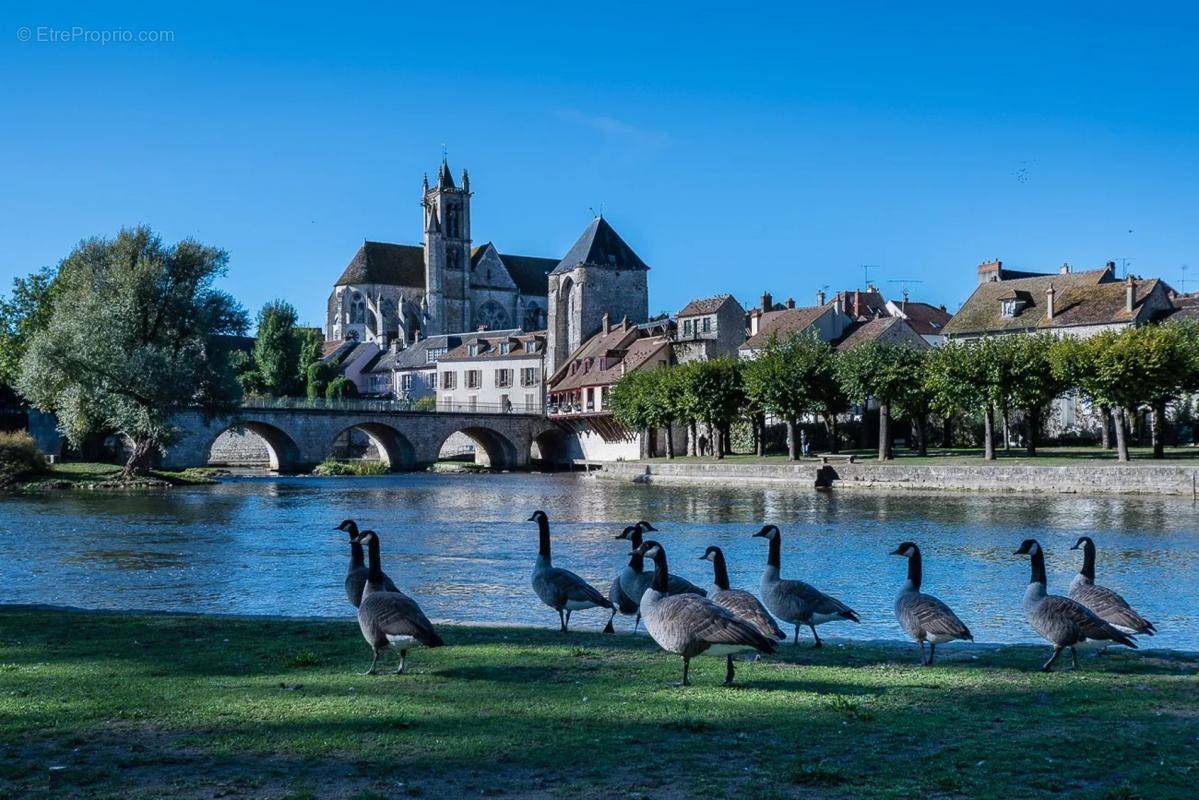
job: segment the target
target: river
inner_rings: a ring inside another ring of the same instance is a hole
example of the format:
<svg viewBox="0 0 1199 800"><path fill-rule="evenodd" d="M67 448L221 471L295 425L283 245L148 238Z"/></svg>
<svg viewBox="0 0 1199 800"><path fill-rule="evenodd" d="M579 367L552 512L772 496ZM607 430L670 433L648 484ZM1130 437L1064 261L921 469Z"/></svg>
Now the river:
<svg viewBox="0 0 1199 800"><path fill-rule="evenodd" d="M905 575L904 560L887 555L901 540L915 540L924 551L925 589L949 603L982 642L1039 642L1024 622L1020 600L1029 576L1027 558L1011 555L1025 537L1039 538L1046 550L1051 591L1064 593L1082 558L1069 548L1080 533L1092 536L1098 544L1098 581L1118 590L1161 631L1141 645L1199 651L1199 509L1190 500L1128 497L832 492L746 487L636 485L567 474L404 475L335 479L255 477L160 493L118 494L79 491L0 499L0 603L49 603L91 608L352 617L342 586L348 551L345 536L332 528L346 516L380 532L385 570L438 621L557 625L556 613L539 604L528 583L536 548L536 526L526 520L533 510L543 508L551 518L555 563L583 575L603 591L624 563L627 543L613 540L625 523L645 518L658 526L673 570L706 587L711 565L697 560L709 543L724 547L734 585L755 591L766 554L766 542L751 536L765 520L779 525L783 533L783 575L807 580L856 608L863 622L825 625L821 635L873 639L901 638L890 604ZM576 613L573 626L598 630L607 614L597 610Z"/></svg>

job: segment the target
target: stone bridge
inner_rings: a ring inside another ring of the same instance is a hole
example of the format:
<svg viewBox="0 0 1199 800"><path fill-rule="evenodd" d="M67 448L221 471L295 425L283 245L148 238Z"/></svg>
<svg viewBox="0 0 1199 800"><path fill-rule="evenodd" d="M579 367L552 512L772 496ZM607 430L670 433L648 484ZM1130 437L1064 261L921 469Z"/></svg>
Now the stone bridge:
<svg viewBox="0 0 1199 800"><path fill-rule="evenodd" d="M175 416L176 436L160 455L159 466L165 469L180 469L208 464L214 443L226 432L253 433L265 443L272 469L284 472L302 471L332 456L334 443L348 431L356 431L366 436L393 471L420 468L437 461L443 444L455 434L463 434L475 443L476 463L498 469L518 469L530 467L535 460L552 463L560 460L564 451L564 431L542 415L513 412L502 413L246 407L233 415L208 421L198 412L181 412Z"/></svg>

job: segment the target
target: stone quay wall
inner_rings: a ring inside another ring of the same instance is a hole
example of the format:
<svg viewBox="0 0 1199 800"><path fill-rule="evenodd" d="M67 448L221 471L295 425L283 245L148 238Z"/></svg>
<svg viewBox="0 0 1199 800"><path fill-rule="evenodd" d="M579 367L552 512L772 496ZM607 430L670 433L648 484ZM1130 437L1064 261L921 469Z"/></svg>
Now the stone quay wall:
<svg viewBox="0 0 1199 800"><path fill-rule="evenodd" d="M684 461L666 462L625 461L604 463L596 477L647 483L688 484L703 482L785 485L800 489L888 489L1095 494L1134 494L1194 496L1199 488L1199 461L1194 466L1133 464L1025 465L986 464L916 465L836 462L825 465L815 461L769 463L707 462Z"/></svg>

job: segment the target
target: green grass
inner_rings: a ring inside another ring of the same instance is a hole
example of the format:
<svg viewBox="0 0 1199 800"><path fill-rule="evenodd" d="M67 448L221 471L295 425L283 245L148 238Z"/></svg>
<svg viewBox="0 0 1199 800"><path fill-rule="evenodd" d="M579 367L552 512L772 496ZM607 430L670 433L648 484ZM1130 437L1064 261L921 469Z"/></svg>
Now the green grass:
<svg viewBox="0 0 1199 800"><path fill-rule="evenodd" d="M1115 450L1104 450L1098 445L1092 445L1039 447L1037 456L1028 457L1022 447L1005 451L1001 446L996 449L996 462L983 461L983 448L930 448L928 456L921 456L896 446L893 460L885 463L903 465L981 465L1000 463L1007 465L1034 465L1038 466L1102 464L1114 465L1118 463ZM1152 459L1152 447L1130 447L1130 465L1173 465L1179 462L1199 461L1199 447L1171 447L1165 449L1165 459ZM786 452L759 457L751 454L736 454L725 457L724 461L732 463L787 463ZM877 463L877 449L844 449L839 456L855 455L858 461ZM692 461L713 462L713 457L676 457L674 461ZM815 463L819 462L819 454L814 454L800 462ZM666 462L664 457L646 460L652 462Z"/></svg>
<svg viewBox="0 0 1199 800"><path fill-rule="evenodd" d="M374 476L385 475L390 471L387 463L383 461L358 459L352 460L327 459L316 466L313 470L313 474L319 476Z"/></svg>
<svg viewBox="0 0 1199 800"><path fill-rule="evenodd" d="M945 661L932 668L917 667L915 646L833 643L821 650L784 646L779 656L739 665L737 687L721 688L722 661L697 659L691 688L675 687L681 663L642 636L556 633L547 610L546 629L443 627L448 648L412 652L407 675L361 676L370 656L353 620L323 622L67 612L10 608L0 610L0 797L300 797L367 798L473 796L592 798L705 796L873 798L950 797L1191 797L1199 769L1199 659L1181 654L1136 652L1084 658L1080 673L1039 674L1045 647L943 648Z"/></svg>
<svg viewBox="0 0 1199 800"><path fill-rule="evenodd" d="M121 480L122 466L96 462L67 462L50 465L45 472L25 476L16 488L20 491L34 491L58 489L92 489L159 488L170 485L175 486L203 485L217 483L211 476L215 472L207 468L191 468L179 471L151 470L146 477L127 482Z"/></svg>

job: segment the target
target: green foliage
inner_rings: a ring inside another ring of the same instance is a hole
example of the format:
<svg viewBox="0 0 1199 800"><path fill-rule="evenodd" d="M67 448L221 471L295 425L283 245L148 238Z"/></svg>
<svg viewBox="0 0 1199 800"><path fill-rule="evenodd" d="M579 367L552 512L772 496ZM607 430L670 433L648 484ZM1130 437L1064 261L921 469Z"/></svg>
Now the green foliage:
<svg viewBox="0 0 1199 800"><path fill-rule="evenodd" d="M834 373L832 347L815 335L793 335L780 340L776 335L750 360L744 363L744 381L747 398L754 408L793 422L810 413L822 413L832 399L840 396Z"/></svg>
<svg viewBox="0 0 1199 800"><path fill-rule="evenodd" d="M242 395L226 358L210 345L215 334L243 334L247 324L244 310L228 295L212 286L225 271L227 259L225 252L188 239L168 247L147 227L122 230L115 239L96 238L84 241L62 262L56 279L50 321L34 334L22 359L18 388L36 407L56 414L64 435L78 447L90 433L109 431L123 435L132 445L126 473L147 469L153 449L171 439L170 418L172 411L184 405L215 414L232 410Z"/></svg>
<svg viewBox="0 0 1199 800"><path fill-rule="evenodd" d="M947 416L977 412L985 409L990 399L987 366L982 352L985 345L977 341L965 342L950 341L932 351L927 357L924 373L924 390L929 396L932 407L940 413Z"/></svg>
<svg viewBox="0 0 1199 800"><path fill-rule="evenodd" d="M327 459L313 469L313 475L324 476L376 476L388 474L389 469L388 465L385 461L369 460L345 460Z"/></svg>
<svg viewBox="0 0 1199 800"><path fill-rule="evenodd" d="M335 400L350 399L358 397L358 391L356 385L350 380L343 376L338 376L328 383L325 393L326 400Z"/></svg>
<svg viewBox="0 0 1199 800"><path fill-rule="evenodd" d="M266 395L287 396L300 393L300 369L301 342L296 329L298 314L293 306L282 300L275 300L266 304L260 311L257 318L258 327L253 356L253 362Z"/></svg>
<svg viewBox="0 0 1199 800"><path fill-rule="evenodd" d="M655 372L643 371L634 371L623 376L610 390L610 407L614 418L627 428L634 431L644 431L653 426L656 418L655 404L658 398L657 377Z"/></svg>
<svg viewBox="0 0 1199 800"><path fill-rule="evenodd" d="M743 412L746 405L746 394L741 362L732 357L722 357L695 363L688 381L688 392L692 394L692 403L698 418L714 426L723 427L733 423Z"/></svg>
<svg viewBox="0 0 1199 800"><path fill-rule="evenodd" d="M0 299L0 386L15 387L19 376L21 360L34 334L45 328L51 317L56 288L55 279L57 272L56 268L46 267L25 277L15 277L10 297Z"/></svg>
<svg viewBox="0 0 1199 800"><path fill-rule="evenodd" d="M908 398L913 386L919 386L923 353L913 348L882 341L869 341L839 354L836 363L836 373L845 395L854 401L863 403L872 398L881 404L898 405Z"/></svg>
<svg viewBox="0 0 1199 800"><path fill-rule="evenodd" d="M45 471L48 465L45 458L30 435L22 431L15 432L0 432L0 488L8 487L19 480Z"/></svg>
<svg viewBox="0 0 1199 800"><path fill-rule="evenodd" d="M340 372L336 365L322 361L316 361L308 366L306 374L306 394L309 399L324 397L331 381L337 378Z"/></svg>
<svg viewBox="0 0 1199 800"><path fill-rule="evenodd" d="M320 362L323 352L324 337L319 329L310 327L301 327L294 330L298 348L298 379L302 387L306 384L309 368L314 364Z"/></svg>

